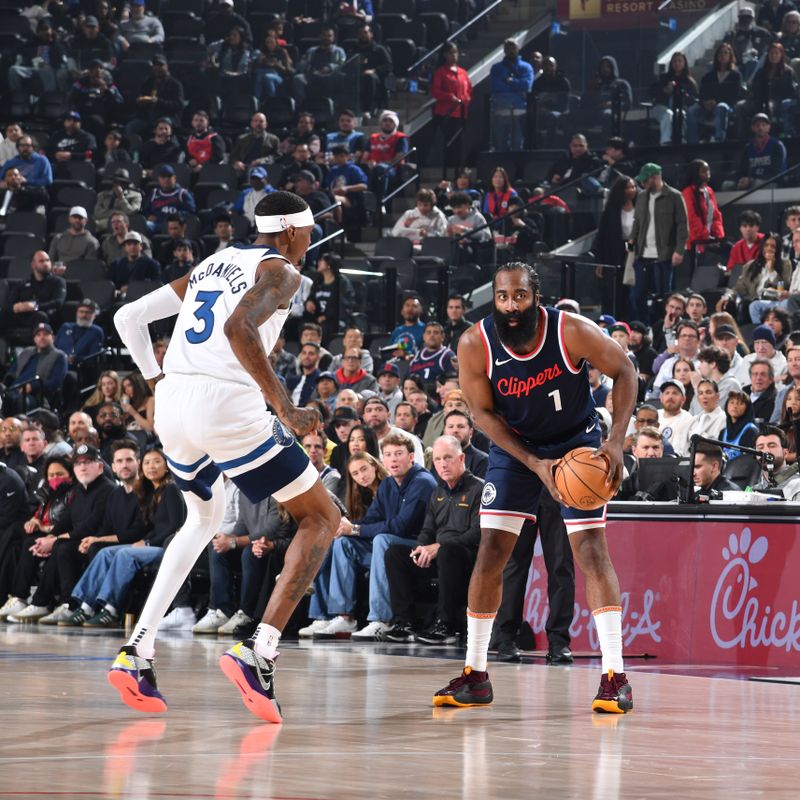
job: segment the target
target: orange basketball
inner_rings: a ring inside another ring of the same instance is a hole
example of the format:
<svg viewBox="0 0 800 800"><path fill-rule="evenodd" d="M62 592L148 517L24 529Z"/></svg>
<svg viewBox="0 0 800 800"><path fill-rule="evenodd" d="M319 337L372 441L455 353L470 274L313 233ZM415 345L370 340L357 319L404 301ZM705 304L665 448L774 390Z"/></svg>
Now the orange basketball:
<svg viewBox="0 0 800 800"><path fill-rule="evenodd" d="M591 510L601 507L616 494L617 487L604 484L611 466L605 457L598 459L592 458L596 450L588 447L579 447L568 452L557 464L554 469L555 484L566 504L576 509Z"/></svg>

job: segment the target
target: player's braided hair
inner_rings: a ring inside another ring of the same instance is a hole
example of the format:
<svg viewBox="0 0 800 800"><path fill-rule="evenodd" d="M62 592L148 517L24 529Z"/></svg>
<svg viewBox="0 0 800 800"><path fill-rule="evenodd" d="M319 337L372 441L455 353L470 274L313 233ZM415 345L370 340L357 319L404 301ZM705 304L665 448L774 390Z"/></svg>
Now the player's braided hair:
<svg viewBox="0 0 800 800"><path fill-rule="evenodd" d="M284 215L298 213L304 211L308 206L306 202L299 196L291 192L285 191L276 191L265 196L257 205L255 209L255 215L262 216Z"/></svg>
<svg viewBox="0 0 800 800"><path fill-rule="evenodd" d="M495 272L493 277L492 286L493 290L495 289L496 277L500 272L509 271L524 271L528 276L530 287L534 292L538 292L540 288L540 280L535 267L524 262L509 262L499 266Z"/></svg>

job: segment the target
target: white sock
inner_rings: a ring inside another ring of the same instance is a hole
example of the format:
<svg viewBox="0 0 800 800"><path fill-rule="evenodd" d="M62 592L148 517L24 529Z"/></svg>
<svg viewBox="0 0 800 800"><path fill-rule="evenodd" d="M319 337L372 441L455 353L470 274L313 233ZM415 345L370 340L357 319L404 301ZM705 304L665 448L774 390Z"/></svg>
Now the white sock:
<svg viewBox="0 0 800 800"><path fill-rule="evenodd" d="M81 605L81 609L87 614L93 614L94 612L93 607L90 605L82 601Z"/></svg>
<svg viewBox="0 0 800 800"><path fill-rule="evenodd" d="M112 604L106 603L104 607L112 616L117 617L118 613L116 609Z"/></svg>
<svg viewBox="0 0 800 800"><path fill-rule="evenodd" d="M225 509L224 479L220 475L212 487L212 498L205 502L192 492L182 492L187 508L186 521L166 549L151 590L144 607L127 645L137 646L137 652L141 657L152 659L154 654L155 639L160 622L199 556L218 530L223 518Z"/></svg>
<svg viewBox="0 0 800 800"><path fill-rule="evenodd" d="M478 672L485 672L487 668L487 657L493 624L496 616L496 612L488 613L473 612L467 609L467 648L465 664Z"/></svg>
<svg viewBox="0 0 800 800"><path fill-rule="evenodd" d="M278 653L277 648L281 635L281 631L272 626L262 622L258 626L253 637L254 641L254 651L264 658L274 661Z"/></svg>
<svg viewBox="0 0 800 800"><path fill-rule="evenodd" d="M602 672L612 670L617 674L624 673L622 651L621 614L621 606L607 606L592 611L602 655Z"/></svg>

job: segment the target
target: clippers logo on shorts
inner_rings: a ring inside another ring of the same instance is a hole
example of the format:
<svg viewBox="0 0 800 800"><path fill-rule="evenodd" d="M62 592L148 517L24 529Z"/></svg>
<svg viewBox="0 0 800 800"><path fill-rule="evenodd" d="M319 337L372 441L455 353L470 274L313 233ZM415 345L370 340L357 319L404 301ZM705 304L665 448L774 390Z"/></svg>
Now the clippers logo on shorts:
<svg viewBox="0 0 800 800"><path fill-rule="evenodd" d="M294 443L295 439L292 433L287 430L277 418L273 424L273 438L275 439L276 443L284 447L288 447Z"/></svg>
<svg viewBox="0 0 800 800"><path fill-rule="evenodd" d="M479 328L486 351L485 369L492 388L495 411L531 446L546 445L561 441L574 435L576 429L594 417L594 407L588 377L588 365L583 361L576 365L572 363L563 343L563 328L566 317L564 313L556 309L540 306L537 340L532 352L521 355L513 352L501 343L492 314L479 321Z"/></svg>
<svg viewBox="0 0 800 800"><path fill-rule="evenodd" d="M492 483L486 483L483 490L481 499L482 505L486 506L490 505L495 499L497 495L497 491L495 485Z"/></svg>

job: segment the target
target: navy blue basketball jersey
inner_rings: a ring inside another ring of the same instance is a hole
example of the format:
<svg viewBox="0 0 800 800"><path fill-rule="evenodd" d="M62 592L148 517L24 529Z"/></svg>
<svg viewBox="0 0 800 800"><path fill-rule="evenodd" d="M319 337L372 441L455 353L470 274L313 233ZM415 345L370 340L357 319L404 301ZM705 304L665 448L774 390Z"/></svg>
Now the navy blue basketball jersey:
<svg viewBox="0 0 800 800"><path fill-rule="evenodd" d="M531 354L517 355L501 343L491 314L478 323L486 351L486 371L492 387L495 409L524 441L532 446L552 444L573 436L578 428L594 418L594 408L588 376L588 364L582 360L577 366L571 362L564 343L564 331L565 313L556 309L541 307L537 342Z"/></svg>

